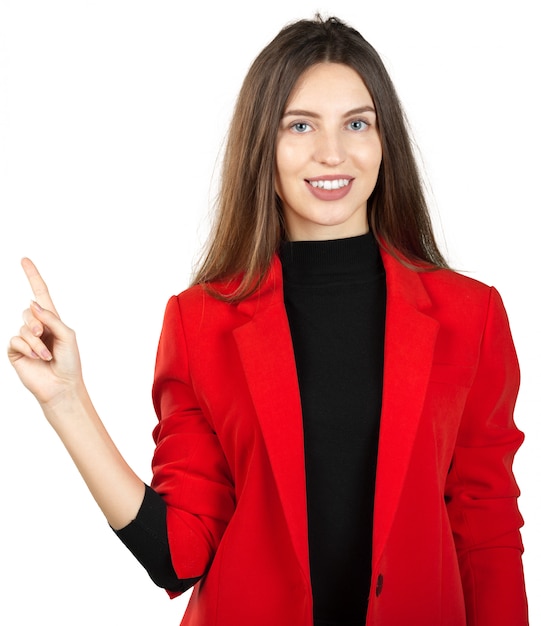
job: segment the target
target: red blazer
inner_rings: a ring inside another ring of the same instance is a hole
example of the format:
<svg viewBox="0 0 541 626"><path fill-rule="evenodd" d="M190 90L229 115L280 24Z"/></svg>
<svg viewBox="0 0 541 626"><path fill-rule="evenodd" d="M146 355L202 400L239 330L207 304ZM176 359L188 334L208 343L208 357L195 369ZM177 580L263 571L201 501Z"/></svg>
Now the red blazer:
<svg viewBox="0 0 541 626"><path fill-rule="evenodd" d="M415 273L382 251L386 271L387 293L384 382L374 516L372 581L366 625L377 626L525 626L528 622L522 565L521 518L517 506L518 489L511 470L513 457L524 437L514 424L512 415L519 382L519 371L505 310L496 290L448 270ZM193 287L169 301L157 355L154 400L159 422L155 430L154 488L164 496L168 506L168 530L174 568L181 579L207 574L194 588L182 626L312 626L312 605L308 552L302 416L293 350L283 299L281 265L276 257L259 292L237 304L228 304L207 294L201 287Z"/></svg>

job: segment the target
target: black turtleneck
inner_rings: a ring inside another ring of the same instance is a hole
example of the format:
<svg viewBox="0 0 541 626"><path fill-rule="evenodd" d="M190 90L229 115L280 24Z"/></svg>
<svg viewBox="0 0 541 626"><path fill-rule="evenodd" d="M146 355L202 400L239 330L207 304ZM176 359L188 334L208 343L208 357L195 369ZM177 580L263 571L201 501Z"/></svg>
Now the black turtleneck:
<svg viewBox="0 0 541 626"><path fill-rule="evenodd" d="M361 624L365 620L370 586L373 504L383 377L383 355L386 293L385 272L374 236L368 235L329 241L284 242L280 251L284 280L284 295L295 355L303 414L304 431L310 565L314 605L314 622L316 626Z"/></svg>

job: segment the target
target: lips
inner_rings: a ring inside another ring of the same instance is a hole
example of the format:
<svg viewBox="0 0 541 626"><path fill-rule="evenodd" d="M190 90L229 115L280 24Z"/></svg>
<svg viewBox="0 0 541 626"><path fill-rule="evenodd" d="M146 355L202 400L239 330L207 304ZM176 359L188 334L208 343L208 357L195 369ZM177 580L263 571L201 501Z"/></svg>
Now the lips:
<svg viewBox="0 0 541 626"><path fill-rule="evenodd" d="M341 199L349 192L353 178L348 176L323 176L315 178L304 179L310 191L316 198L328 201Z"/></svg>

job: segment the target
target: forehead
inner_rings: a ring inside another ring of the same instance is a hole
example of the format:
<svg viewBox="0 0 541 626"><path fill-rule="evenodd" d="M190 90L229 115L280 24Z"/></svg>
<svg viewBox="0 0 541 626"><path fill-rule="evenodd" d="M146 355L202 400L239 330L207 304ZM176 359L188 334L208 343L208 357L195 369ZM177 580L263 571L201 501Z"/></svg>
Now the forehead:
<svg viewBox="0 0 541 626"><path fill-rule="evenodd" d="M357 71L347 65L329 62L316 64L307 69L298 79L290 94L287 105L289 108L293 104L300 106L312 100L318 100L322 102L335 103L342 101L359 105L373 105L372 99L366 85Z"/></svg>

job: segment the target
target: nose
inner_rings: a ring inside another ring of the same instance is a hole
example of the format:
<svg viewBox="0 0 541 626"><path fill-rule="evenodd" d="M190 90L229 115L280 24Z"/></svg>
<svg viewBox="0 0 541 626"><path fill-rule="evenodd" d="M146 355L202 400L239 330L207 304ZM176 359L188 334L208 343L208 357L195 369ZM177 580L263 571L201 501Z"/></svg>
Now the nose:
<svg viewBox="0 0 541 626"><path fill-rule="evenodd" d="M328 131L320 130L317 135L316 143L314 153L314 157L319 163L331 166L336 166L342 163L345 159L345 147L339 131Z"/></svg>

